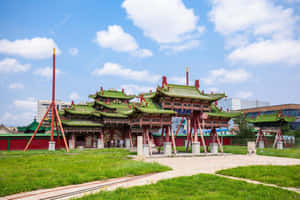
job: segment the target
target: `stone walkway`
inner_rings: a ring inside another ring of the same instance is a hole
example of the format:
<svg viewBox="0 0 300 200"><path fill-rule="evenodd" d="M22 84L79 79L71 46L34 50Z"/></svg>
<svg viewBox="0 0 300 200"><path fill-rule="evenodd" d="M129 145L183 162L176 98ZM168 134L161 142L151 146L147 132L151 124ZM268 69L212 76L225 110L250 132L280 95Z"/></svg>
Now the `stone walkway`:
<svg viewBox="0 0 300 200"><path fill-rule="evenodd" d="M66 199L83 196L83 195L97 192L100 190L113 190L119 187L129 187L154 183L160 180L182 176L188 176L200 173L216 174L214 173L219 170L241 166L256 165L300 165L300 159L285 158L253 155L250 156L246 155L223 155L225 156L189 157L147 158L145 162L157 162L161 164L171 166L173 170L161 173L136 177L126 177L104 181L97 181L78 185L74 185L56 188L23 193L9 196L0 199L10 200L17 199L27 200L40 199ZM256 181L251 181L252 183L261 184ZM297 192L300 192L296 190L290 189ZM283 189L289 189L288 187Z"/></svg>

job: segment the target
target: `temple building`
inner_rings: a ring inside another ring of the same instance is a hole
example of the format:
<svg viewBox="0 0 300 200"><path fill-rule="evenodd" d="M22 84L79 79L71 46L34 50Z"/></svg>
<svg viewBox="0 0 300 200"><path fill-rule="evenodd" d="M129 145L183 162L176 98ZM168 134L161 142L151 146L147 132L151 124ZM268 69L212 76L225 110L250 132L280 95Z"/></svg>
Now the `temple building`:
<svg viewBox="0 0 300 200"><path fill-rule="evenodd" d="M172 117L180 117L187 122L188 127L186 141L189 145L198 146L200 152L200 141L203 146L209 141L204 139L202 129L211 129L213 135L216 128L228 127L228 121L237 114L223 111L217 108L216 102L226 96L222 93L216 94L212 93L208 94L200 89L199 81L197 79L194 86L167 84L167 78L163 76L162 85L157 87L156 91L138 95L138 96L126 94L123 88L121 91L111 90L105 90L101 87L95 94L88 95L94 102L83 104L76 104L72 103L70 107L59 112L64 130L67 135L70 148L93 148L116 147L125 147L129 148L137 145L137 136L143 136L144 150L145 154L152 154L152 146L155 142L158 146L164 145L164 151L171 151L171 145L176 150L176 143L175 141L178 131L172 130ZM153 133L161 131L159 142L153 138ZM213 142L220 144L218 136ZM139 102L131 101L137 97ZM198 133L200 133L200 139L198 139Z"/></svg>

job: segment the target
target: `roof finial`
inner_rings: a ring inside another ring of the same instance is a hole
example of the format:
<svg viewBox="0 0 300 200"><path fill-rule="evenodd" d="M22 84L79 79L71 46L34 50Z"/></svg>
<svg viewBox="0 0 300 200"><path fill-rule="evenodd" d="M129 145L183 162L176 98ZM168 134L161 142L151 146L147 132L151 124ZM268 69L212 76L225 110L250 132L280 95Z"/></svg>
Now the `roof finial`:
<svg viewBox="0 0 300 200"><path fill-rule="evenodd" d="M167 78L168 77L164 76L162 78L162 88L164 88L164 86L167 86Z"/></svg>

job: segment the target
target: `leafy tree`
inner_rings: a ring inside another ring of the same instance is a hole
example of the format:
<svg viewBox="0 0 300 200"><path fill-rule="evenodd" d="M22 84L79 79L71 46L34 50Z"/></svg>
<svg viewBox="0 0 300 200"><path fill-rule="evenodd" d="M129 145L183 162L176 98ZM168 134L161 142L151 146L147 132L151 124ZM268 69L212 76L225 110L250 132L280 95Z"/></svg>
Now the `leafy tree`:
<svg viewBox="0 0 300 200"><path fill-rule="evenodd" d="M234 121L238 126L238 130L234 130L237 135L242 138L246 139L255 138L255 134L253 127L249 126L248 122L246 120L246 116L244 115L240 115L240 116L234 119Z"/></svg>

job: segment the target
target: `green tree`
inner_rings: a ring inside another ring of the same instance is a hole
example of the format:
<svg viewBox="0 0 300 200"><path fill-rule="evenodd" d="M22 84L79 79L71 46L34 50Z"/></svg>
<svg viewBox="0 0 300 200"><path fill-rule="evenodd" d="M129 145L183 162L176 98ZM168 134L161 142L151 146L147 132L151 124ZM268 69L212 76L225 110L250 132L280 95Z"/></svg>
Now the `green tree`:
<svg viewBox="0 0 300 200"><path fill-rule="evenodd" d="M245 115L240 115L240 116L234 119L234 121L238 126L238 130L235 130L235 132L240 138L247 139L251 139L255 138L255 134L256 134L253 127L249 126L249 125L246 119Z"/></svg>

